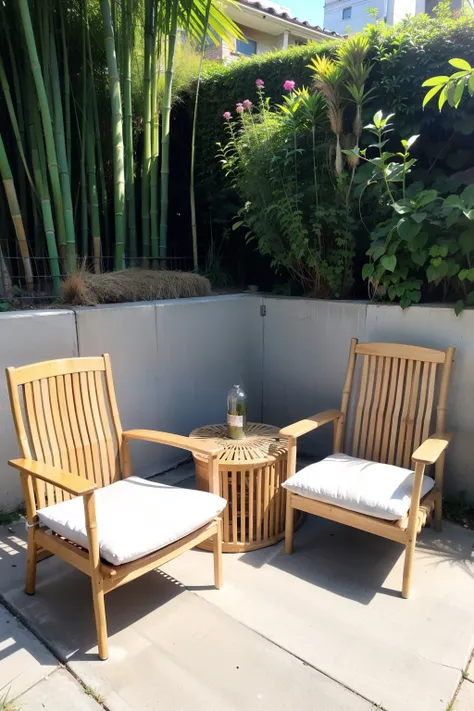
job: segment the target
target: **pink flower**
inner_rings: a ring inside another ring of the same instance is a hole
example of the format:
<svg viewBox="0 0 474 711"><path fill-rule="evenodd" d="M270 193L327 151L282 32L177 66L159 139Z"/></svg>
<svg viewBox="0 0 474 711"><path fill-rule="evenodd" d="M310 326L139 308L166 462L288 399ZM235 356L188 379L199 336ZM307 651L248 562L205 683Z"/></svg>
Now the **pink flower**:
<svg viewBox="0 0 474 711"><path fill-rule="evenodd" d="M286 80L283 85L283 88L288 91L293 91L293 90L295 87L295 81L291 80Z"/></svg>
<svg viewBox="0 0 474 711"><path fill-rule="evenodd" d="M255 83L258 88L264 88L264 81L261 79L257 79Z"/></svg>
<svg viewBox="0 0 474 711"><path fill-rule="evenodd" d="M228 111L227 111L223 113L223 118L228 121L231 119L231 113Z"/></svg>
<svg viewBox="0 0 474 711"><path fill-rule="evenodd" d="M237 103L236 105L236 109L237 113L242 114L244 110L244 107L242 103Z"/></svg>
<svg viewBox="0 0 474 711"><path fill-rule="evenodd" d="M248 99L247 99L243 101L243 104L242 104L245 109L250 109L252 106L252 102Z"/></svg>

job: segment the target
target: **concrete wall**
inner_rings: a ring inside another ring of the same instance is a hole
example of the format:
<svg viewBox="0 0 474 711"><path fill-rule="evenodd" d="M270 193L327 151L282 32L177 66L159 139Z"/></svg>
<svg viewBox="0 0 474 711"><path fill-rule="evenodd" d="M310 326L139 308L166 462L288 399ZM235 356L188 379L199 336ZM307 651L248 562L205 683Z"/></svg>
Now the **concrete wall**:
<svg viewBox="0 0 474 711"><path fill-rule="evenodd" d="M457 349L449 403L448 426L455 436L447 458L447 488L453 493L465 490L474 501L474 311L470 309L457 318L450 307L421 306L402 311L399 306L241 295L99 307L92 309L38 311L0 315L0 367L68 356L110 353L123 428L157 428L187 435L195 426L225 420L226 392L235 381L243 382L249 394L249 419L284 425L330 407L339 407L350 338L404 342L442 348L453 344ZM0 377L0 510L15 508L22 500L17 474L5 462L18 454L4 377ZM135 473L147 476L175 465L186 456L182 451L135 442L132 454ZM327 427L302 440L302 450L315 455L324 455L331 450L331 427ZM266 317L259 316L262 302L266 305Z"/></svg>
<svg viewBox="0 0 474 711"><path fill-rule="evenodd" d="M260 421L262 414L262 330L259 297L233 296L120 305L70 311L27 312L0 315L0 367L15 366L37 361L76 355L97 355L110 352L118 402L123 428L152 428L186 434L199 425L225 421L227 391L235 382L243 382L250 395L249 416ZM0 511L12 509L22 502L18 473L7 466L7 459L19 456L19 451L13 427L4 375L0 379ZM148 476L174 465L188 455L181 450L137 442L133 444L132 457L135 473Z"/></svg>
<svg viewBox="0 0 474 711"><path fill-rule="evenodd" d="M267 298L267 314L264 320L264 421L281 426L331 407L339 407L351 336L361 340L397 342L441 348L451 345L457 348L448 403L448 429L455 435L447 455L446 488L452 495L464 491L474 501L474 310L467 310L457 317L449 306L426 306L412 307L404 311L399 306L341 302L330 302L296 299ZM301 440L302 451L323 457L330 451L332 434L330 426Z"/></svg>

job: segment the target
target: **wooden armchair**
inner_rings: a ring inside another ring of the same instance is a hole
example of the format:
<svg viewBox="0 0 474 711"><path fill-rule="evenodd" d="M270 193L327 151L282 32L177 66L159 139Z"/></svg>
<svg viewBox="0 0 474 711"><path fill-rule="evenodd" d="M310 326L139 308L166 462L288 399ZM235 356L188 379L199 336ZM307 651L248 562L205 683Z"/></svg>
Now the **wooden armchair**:
<svg viewBox="0 0 474 711"><path fill-rule="evenodd" d="M406 548L403 579L402 596L407 599L410 593L414 551L417 535L433 513L437 529L441 528L443 479L445 451L451 437L445 430L447 394L455 348L450 347L445 351L413 346L387 343L358 343L357 339L352 339L340 410L329 410L281 429L281 435L288 438L288 479L283 485L287 490L286 529L285 550L292 553L295 509L351 526L404 544ZM334 455L296 472L297 438L329 422L334 422ZM357 356L362 356L363 360L351 446L345 442L345 427L352 391ZM434 402L437 395L435 434L429 437ZM425 467L435 464L434 479L425 475ZM441 369L439 392L436 388L437 368ZM412 461L414 471L408 470Z"/></svg>
<svg viewBox="0 0 474 711"><path fill-rule="evenodd" d="M13 417L22 457L8 463L20 471L27 513L28 533L26 592L34 595L37 561L53 553L90 576L100 659L108 658L105 594L161 565L207 539L213 537L215 586L222 586L222 522L219 515L227 503L216 494L172 487L131 476L129 440L144 440L181 448L208 458L210 492L219 492L217 455L221 449L208 442L177 435L147 430L122 431L115 395L109 356L65 359L6 369Z"/></svg>

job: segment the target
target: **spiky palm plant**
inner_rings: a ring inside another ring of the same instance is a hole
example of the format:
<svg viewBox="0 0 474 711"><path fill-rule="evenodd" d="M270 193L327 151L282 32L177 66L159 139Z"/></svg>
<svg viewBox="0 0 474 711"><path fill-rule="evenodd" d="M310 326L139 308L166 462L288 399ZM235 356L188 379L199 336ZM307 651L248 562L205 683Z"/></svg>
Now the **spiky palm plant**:
<svg viewBox="0 0 474 711"><path fill-rule="evenodd" d="M336 148L335 171L338 176L342 175L343 169L343 158L341 146L341 137L343 130L343 116L344 106L342 98L342 94L344 86L344 74L343 67L336 61L324 55L315 57L308 66L314 73L314 80L315 86L323 95L327 106L329 122L332 130L336 137Z"/></svg>

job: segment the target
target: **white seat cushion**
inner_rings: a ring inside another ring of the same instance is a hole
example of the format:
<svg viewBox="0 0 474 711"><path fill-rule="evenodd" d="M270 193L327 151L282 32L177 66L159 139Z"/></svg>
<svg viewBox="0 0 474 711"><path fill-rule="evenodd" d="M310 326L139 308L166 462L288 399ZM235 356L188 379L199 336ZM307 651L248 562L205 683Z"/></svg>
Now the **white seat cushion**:
<svg viewBox="0 0 474 711"><path fill-rule="evenodd" d="M290 491L305 497L328 503L357 512L392 521L404 518L409 510L414 479L414 472L405 468L358 459L341 453L330 456L301 470L284 482L283 486ZM422 484L421 497L425 496L434 487L434 480L424 475Z"/></svg>
<svg viewBox="0 0 474 711"><path fill-rule="evenodd" d="M194 532L220 514L227 502L215 494L169 486L133 476L95 491L98 539L101 558L117 566L135 560L160 549ZM87 549L88 545L82 496L38 510L39 521L54 532Z"/></svg>

